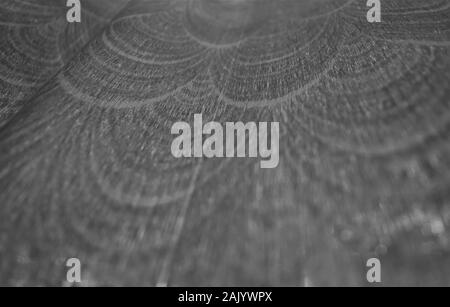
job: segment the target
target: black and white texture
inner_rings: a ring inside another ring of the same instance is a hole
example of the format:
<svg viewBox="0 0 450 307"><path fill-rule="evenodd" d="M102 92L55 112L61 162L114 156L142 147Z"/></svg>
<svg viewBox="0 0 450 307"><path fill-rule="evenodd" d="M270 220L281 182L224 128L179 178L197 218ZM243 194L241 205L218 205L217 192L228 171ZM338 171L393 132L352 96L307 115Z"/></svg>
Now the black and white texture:
<svg viewBox="0 0 450 307"><path fill-rule="evenodd" d="M82 0L82 23L69 25L66 20L67 9L65 0L2 0L0 4L0 285L67 285L65 260L75 257L82 261L82 285L254 286L366 286L366 260L377 256L382 262L382 285L450 285L450 0L382 0L382 23L368 24L366 0ZM280 121L280 167L263 171L255 159L174 159L170 153L172 123L191 120L194 113L202 113L205 121Z"/></svg>

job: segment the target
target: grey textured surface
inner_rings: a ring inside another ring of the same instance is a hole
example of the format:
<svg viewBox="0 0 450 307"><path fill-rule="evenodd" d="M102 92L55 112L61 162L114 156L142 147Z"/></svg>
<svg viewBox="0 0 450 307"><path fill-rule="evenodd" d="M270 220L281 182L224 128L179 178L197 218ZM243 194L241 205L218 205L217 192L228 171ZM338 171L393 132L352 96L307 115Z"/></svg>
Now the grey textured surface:
<svg viewBox="0 0 450 307"><path fill-rule="evenodd" d="M367 22L365 1L355 0L198 0L188 1L152 0L84 0L83 23L69 26L65 21L65 1L37 0L1 0L0 11L0 285L65 285L65 260L77 256L83 263L83 285L257 286L262 285L366 285L366 259L379 256L383 265L383 285L450 285L450 108L450 2L446 0L383 0L383 23L374 25ZM170 153L170 127L175 121L188 120L201 111L206 121L280 121L280 166L273 170L261 170L256 159L209 159L175 160Z"/></svg>

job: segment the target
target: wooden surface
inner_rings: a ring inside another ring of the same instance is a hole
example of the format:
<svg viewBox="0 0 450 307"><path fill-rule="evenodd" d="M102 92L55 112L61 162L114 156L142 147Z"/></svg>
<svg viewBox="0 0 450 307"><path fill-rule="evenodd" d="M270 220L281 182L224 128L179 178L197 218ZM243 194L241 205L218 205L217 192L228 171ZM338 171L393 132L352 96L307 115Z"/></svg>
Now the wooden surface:
<svg viewBox="0 0 450 307"><path fill-rule="evenodd" d="M450 285L450 2L446 0L410 0L382 1L382 24L367 23L365 1L359 0L232 0L171 1L167 0L83 0L83 23L69 25L65 20L65 0L1 0L0 9L0 285L67 285L65 261L75 256L81 260L83 285L255 286L367 285L365 261L373 256L381 258L383 285ZM230 121L280 121L280 166L273 170L261 170L256 159L175 160L170 153L170 128L175 121L188 120L201 111L205 120Z"/></svg>

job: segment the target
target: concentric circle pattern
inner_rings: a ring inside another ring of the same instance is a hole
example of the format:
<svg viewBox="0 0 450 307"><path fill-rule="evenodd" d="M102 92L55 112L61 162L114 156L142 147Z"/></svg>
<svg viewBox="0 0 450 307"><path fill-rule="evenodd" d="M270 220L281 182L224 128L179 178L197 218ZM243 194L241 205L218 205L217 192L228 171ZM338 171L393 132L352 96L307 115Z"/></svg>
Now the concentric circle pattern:
<svg viewBox="0 0 450 307"><path fill-rule="evenodd" d="M83 263L84 285L175 285L179 286L302 285L365 285L365 261L372 257L382 257L385 285L450 285L450 5L448 0L409 0L383 1L382 23L368 24L366 0L175 0L85 1L83 23L69 26L64 21L65 8L61 1L3 0L0 6L0 218L0 285L65 285L65 260L77 256ZM261 170L256 159L174 159L170 153L172 124L177 121L191 121L194 113L202 113L205 121L280 121L280 166L273 170Z"/></svg>
<svg viewBox="0 0 450 307"><path fill-rule="evenodd" d="M83 1L82 14L82 23L78 25L69 24L66 20L66 0L4 0L0 5L0 35L1 39L0 58L0 127L6 124L8 120L18 112L23 106L29 102L44 84L54 77L75 54L86 45L89 40L106 26L113 15L128 1L124 0L105 1L91 0ZM106 2L108 7L102 8Z"/></svg>

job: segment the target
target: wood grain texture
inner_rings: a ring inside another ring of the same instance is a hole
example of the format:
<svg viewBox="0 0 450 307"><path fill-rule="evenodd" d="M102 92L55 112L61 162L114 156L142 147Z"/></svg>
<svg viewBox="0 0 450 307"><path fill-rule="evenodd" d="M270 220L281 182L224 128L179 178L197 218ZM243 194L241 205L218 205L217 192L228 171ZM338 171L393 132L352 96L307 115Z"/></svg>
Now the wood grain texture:
<svg viewBox="0 0 450 307"><path fill-rule="evenodd" d="M120 0L106 1L84 0L82 8L82 23L78 25L71 24L66 21L66 13L68 9L65 0L28 0L24 1L10 0L4 0L0 6L0 24L1 50L0 67L1 71L0 82L0 127L4 125L28 100L32 100L40 88L70 61L90 40L107 26L112 18L129 0Z"/></svg>
<svg viewBox="0 0 450 307"><path fill-rule="evenodd" d="M84 1L84 21L79 25L64 24L64 1L38 0L3 0L0 6L0 114L0 285L65 285L65 260L76 256L82 261L84 285L148 285L195 286L366 285L366 259L379 256L383 265L383 285L450 285L450 4L448 0L407 0L383 1L383 23L367 24L365 1L355 0L190 0ZM190 119L201 111L205 121L280 121L280 166L273 170L261 170L256 159L173 159L170 151L172 123Z"/></svg>

